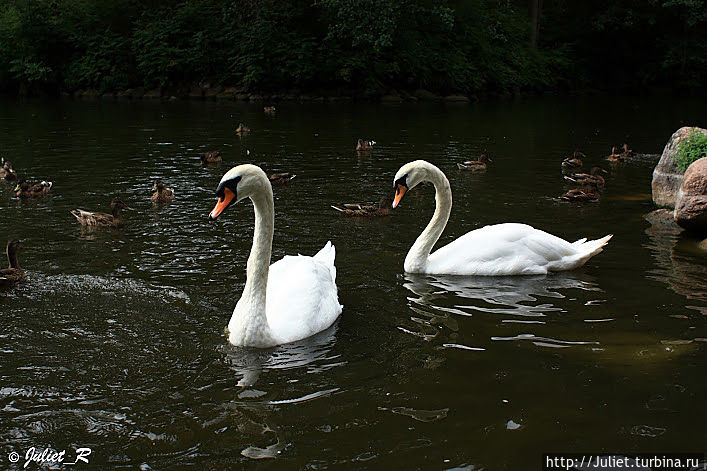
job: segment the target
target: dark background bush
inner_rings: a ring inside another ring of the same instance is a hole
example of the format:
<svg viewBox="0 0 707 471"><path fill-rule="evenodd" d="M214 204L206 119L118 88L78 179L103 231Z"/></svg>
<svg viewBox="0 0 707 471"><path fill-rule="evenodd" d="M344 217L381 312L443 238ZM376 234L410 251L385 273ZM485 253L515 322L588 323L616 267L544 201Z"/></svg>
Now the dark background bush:
<svg viewBox="0 0 707 471"><path fill-rule="evenodd" d="M254 90L336 91L364 95L381 94L393 89L412 91L420 87L437 93L477 93L531 90L593 88L609 90L642 89L646 87L677 87L686 90L704 87L707 67L707 10L703 0L461 0L457 1L375 0L192 0L182 1L90 0L5 0L0 3L0 91L7 93L55 93L91 87L101 92L137 87L186 90L200 83L239 85Z"/></svg>

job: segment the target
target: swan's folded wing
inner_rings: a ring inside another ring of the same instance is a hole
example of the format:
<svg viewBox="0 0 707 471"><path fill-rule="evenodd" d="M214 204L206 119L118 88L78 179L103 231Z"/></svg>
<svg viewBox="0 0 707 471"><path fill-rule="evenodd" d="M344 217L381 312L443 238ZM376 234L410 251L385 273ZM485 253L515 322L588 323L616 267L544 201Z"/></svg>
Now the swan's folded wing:
<svg viewBox="0 0 707 471"><path fill-rule="evenodd" d="M469 232L430 255L427 272L466 275L517 275L544 274L550 271L558 271L579 267L598 251L582 243L572 244L558 237L524 224L506 223L485 227Z"/></svg>
<svg viewBox="0 0 707 471"><path fill-rule="evenodd" d="M317 258L301 256L287 256L270 266L266 302L266 314L273 336L281 343L287 343L308 337L331 326L342 311L342 307L338 301L337 287L330 267Z"/></svg>

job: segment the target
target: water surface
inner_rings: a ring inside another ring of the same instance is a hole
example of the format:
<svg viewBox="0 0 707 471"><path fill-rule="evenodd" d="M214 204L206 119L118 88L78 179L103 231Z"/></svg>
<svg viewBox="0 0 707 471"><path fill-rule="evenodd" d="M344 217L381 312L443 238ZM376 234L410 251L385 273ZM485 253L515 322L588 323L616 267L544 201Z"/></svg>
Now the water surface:
<svg viewBox="0 0 707 471"><path fill-rule="evenodd" d="M543 451L705 451L704 413L707 294L706 258L692 239L651 215L650 179L657 156L674 129L704 118L704 103L658 99L617 100L592 97L458 105L279 105L275 117L266 116L259 105L206 102L0 102L0 150L24 177L54 181L51 197L31 202L13 198L9 186L0 186L0 240L19 237L25 246L20 256L31 282L0 296L0 467L6 468L8 453L34 447L92 447L90 468L221 469L267 465L274 468L538 469ZM339 295L345 311L332 329L299 343L261 351L230 347L223 330L242 290L253 225L252 207L245 201L230 208L216 224L206 222L218 180L231 166L247 162L298 175L288 187L275 189L276 223L273 256L316 253L329 239L336 245ZM609 246L580 270L541 277L428 277L402 273L404 255L435 209L431 188L412 190L391 217L366 220L340 218L328 205L336 202L373 202L392 192L392 177L401 164L414 159L430 160L448 174L455 199L442 244L474 228L500 222L525 222L569 240L615 234ZM599 204L575 205L557 199L566 189L558 163L578 146L595 162L625 140L642 156L629 163L611 168L603 198ZM104 210L115 195L135 209L125 214L130 224L122 231L83 231L68 213L70 209ZM486 149L495 161L484 176L457 172L456 162L476 157ZM148 199L155 177L174 188L178 199L168 206L153 206ZM216 167L201 167L197 154L219 148L226 162ZM358 154L352 150L358 137L379 142L371 153ZM241 120L254 130L243 138L232 132Z"/></svg>

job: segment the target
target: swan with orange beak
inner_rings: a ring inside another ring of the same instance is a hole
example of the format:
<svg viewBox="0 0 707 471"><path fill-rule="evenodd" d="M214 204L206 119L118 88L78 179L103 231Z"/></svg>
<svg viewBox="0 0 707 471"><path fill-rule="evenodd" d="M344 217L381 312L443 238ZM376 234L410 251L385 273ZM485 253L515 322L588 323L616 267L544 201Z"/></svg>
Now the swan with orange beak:
<svg viewBox="0 0 707 471"><path fill-rule="evenodd" d="M422 182L430 182L435 186L436 209L430 222L414 243L405 258L404 270L411 273L496 276L545 274L554 271L572 270L583 265L592 257L601 252L612 236L608 235L596 240L588 241L584 238L572 243L525 224L515 223L505 223L487 226L469 232L431 253L432 249L444 231L451 212L452 194L449 181L441 170L429 162L419 160L403 165L394 177L395 197L392 208L397 207L406 193Z"/></svg>
<svg viewBox="0 0 707 471"><path fill-rule="evenodd" d="M267 176L260 167L245 164L235 167L224 175L216 190L217 202L209 216L210 221L216 220L225 210L235 203L249 197L253 204L255 215L255 225L253 243L246 267L246 283L228 325L229 342L237 346L265 348L297 341L315 334L330 327L342 312L342 307L339 303L336 282L335 247L329 242L314 256L286 256L270 266L274 228L274 208L272 188Z"/></svg>

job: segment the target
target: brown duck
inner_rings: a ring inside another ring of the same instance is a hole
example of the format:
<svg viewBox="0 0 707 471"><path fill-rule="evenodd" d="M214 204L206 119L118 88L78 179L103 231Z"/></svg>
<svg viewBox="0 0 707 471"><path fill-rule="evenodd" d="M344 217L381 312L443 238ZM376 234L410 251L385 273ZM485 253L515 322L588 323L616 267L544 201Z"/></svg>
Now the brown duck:
<svg viewBox="0 0 707 471"><path fill-rule="evenodd" d="M576 149L571 157L565 158L562 162L562 166L564 169L573 168L578 168L583 166L582 157L586 157L586 155Z"/></svg>
<svg viewBox="0 0 707 471"><path fill-rule="evenodd" d="M634 152L631 148L630 150L628 143L624 143L622 147L623 151L620 156L625 159L630 158L634 156Z"/></svg>
<svg viewBox="0 0 707 471"><path fill-rule="evenodd" d="M617 150L616 146L612 146L610 155L606 157L607 160L611 162L619 162L623 161L623 159L622 155L617 152Z"/></svg>
<svg viewBox="0 0 707 471"><path fill-rule="evenodd" d="M91 212L80 209L71 210L70 212L77 220L81 225L85 226L111 228L121 228L125 226L126 222L120 212L123 208L130 210L121 200L114 198L111 202L111 214L95 212Z"/></svg>
<svg viewBox="0 0 707 471"><path fill-rule="evenodd" d="M570 190L564 194L560 196L561 199L569 201L578 202L598 202L600 198L599 192L593 187L588 186L586 187L578 188Z"/></svg>
<svg viewBox="0 0 707 471"><path fill-rule="evenodd" d="M609 172L596 165L591 167L589 173L576 173L571 176L564 176L564 179L570 181L574 182L581 186L593 186L597 188L602 188L605 184L605 180L600 174L601 172L605 174Z"/></svg>
<svg viewBox="0 0 707 471"><path fill-rule="evenodd" d="M239 123L238 127L236 129L236 133L241 134L249 133L251 130L250 128L246 126L242 123Z"/></svg>
<svg viewBox="0 0 707 471"><path fill-rule="evenodd" d="M372 148L376 143L375 141L371 140L366 140L358 139L356 147L357 152L358 151L364 151L371 150Z"/></svg>
<svg viewBox="0 0 707 471"><path fill-rule="evenodd" d="M264 113L267 114L273 115L276 113L276 109L275 106L265 106L264 109Z"/></svg>
<svg viewBox="0 0 707 471"><path fill-rule="evenodd" d="M268 174L268 178L272 186L280 186L288 184L290 181L296 177L296 175L288 172L284 172L282 173L278 173Z"/></svg>
<svg viewBox="0 0 707 471"><path fill-rule="evenodd" d="M7 181L17 181L17 175L12 168L12 164L8 161L7 162L3 157L0 166L0 179Z"/></svg>
<svg viewBox="0 0 707 471"><path fill-rule="evenodd" d="M36 198L44 196L48 194L53 184L52 182L44 181L31 185L23 179L19 181L14 190L15 192L15 196L19 198Z"/></svg>
<svg viewBox="0 0 707 471"><path fill-rule="evenodd" d="M19 266L17 254L21 247L20 240L11 240L7 242L6 249L6 253L9 263L9 267L4 269L0 269L0 287L9 287L26 280L26 276L23 270Z"/></svg>
<svg viewBox="0 0 707 471"><path fill-rule="evenodd" d="M340 214L344 216L361 217L369 217L388 216L391 212L393 200L390 197L386 196L381 199L377 205L373 204L347 204L331 205L332 208L340 212Z"/></svg>
<svg viewBox="0 0 707 471"><path fill-rule="evenodd" d="M199 154L201 160L204 165L210 164L214 164L222 162L222 158L219 150L209 151L203 152Z"/></svg>
<svg viewBox="0 0 707 471"><path fill-rule="evenodd" d="M477 160L471 160L456 164L460 170L470 171L476 173L485 172L487 168L487 164L492 161L486 153L482 153Z"/></svg>
<svg viewBox="0 0 707 471"><path fill-rule="evenodd" d="M151 197L151 202L161 203L165 203L173 201L175 197L174 190L165 187L161 180L157 179L152 188L154 192Z"/></svg>

